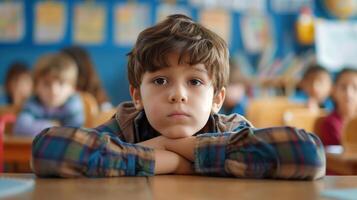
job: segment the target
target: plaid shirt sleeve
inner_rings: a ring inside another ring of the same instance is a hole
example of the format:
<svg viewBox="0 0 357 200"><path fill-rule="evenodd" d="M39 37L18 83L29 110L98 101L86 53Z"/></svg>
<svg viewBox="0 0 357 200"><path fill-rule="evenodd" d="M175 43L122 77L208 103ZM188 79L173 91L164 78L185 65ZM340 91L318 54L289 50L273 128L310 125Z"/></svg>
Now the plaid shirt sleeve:
<svg viewBox="0 0 357 200"><path fill-rule="evenodd" d="M113 118L112 123L107 123L106 127L102 126L97 129L71 128L67 127L56 127L45 129L34 139L32 147L32 168L35 174L39 176L79 177L80 176L99 177L122 176L150 176L154 174L154 153L152 149L137 145L123 142L120 138L120 129Z"/></svg>
<svg viewBox="0 0 357 200"><path fill-rule="evenodd" d="M260 129L247 127L235 132L227 132L222 134L212 133L205 134L198 136L198 141L195 148L195 169L198 173L207 175L230 176L245 178L268 178L291 179L316 179L325 175L326 161L323 145L318 137L303 130L290 127L279 127Z"/></svg>

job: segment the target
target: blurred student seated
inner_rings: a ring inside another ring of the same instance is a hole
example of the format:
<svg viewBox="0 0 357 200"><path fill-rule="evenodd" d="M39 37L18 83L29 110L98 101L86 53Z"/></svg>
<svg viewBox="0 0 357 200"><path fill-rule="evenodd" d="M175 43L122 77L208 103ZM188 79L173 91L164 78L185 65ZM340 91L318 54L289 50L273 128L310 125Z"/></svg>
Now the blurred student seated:
<svg viewBox="0 0 357 200"><path fill-rule="evenodd" d="M33 82L31 72L26 64L22 62L17 61L13 63L12 63L9 68L6 75L5 81L6 103L6 107L11 107L12 111L16 113L20 110L24 102L31 96L33 87Z"/></svg>
<svg viewBox="0 0 357 200"><path fill-rule="evenodd" d="M84 48L77 46L70 46L72 47L67 47L61 50L61 52L71 57L76 63L79 72L77 77L76 88L78 91L91 93L95 98L101 111L105 111L109 110L113 107L104 89L101 84L101 82L95 68L89 53Z"/></svg>
<svg viewBox="0 0 357 200"><path fill-rule="evenodd" d="M314 110L324 109L327 111L331 111L333 108L333 104L330 98L329 98L331 90L332 84L331 76L327 70L319 65L313 64L307 68L307 69L304 73L302 78L295 93L290 99L294 102L300 103L304 103L309 109Z"/></svg>
<svg viewBox="0 0 357 200"><path fill-rule="evenodd" d="M50 54L40 57L34 68L34 88L35 96L31 97L24 105L23 109L18 116L14 128L14 134L28 136L34 136L46 128L58 125L59 126L64 126L79 127L83 125L84 119L84 113L81 98L75 88L78 71L76 65L72 59L64 54L61 53L57 54Z"/></svg>
<svg viewBox="0 0 357 200"><path fill-rule="evenodd" d="M238 65L231 61L230 63L230 67L229 82L226 88L226 96L222 107L220 111L221 115L222 114L228 115L233 113L237 113L244 116L246 113L246 109L248 102L248 98L246 94L247 86L248 84L246 79L241 73Z"/></svg>
<svg viewBox="0 0 357 200"><path fill-rule="evenodd" d="M352 118L357 117L357 69L345 68L338 73L335 78L335 84L332 90L332 97L335 104L335 108L321 123L319 129L321 139L324 145L340 145L341 143L342 132L345 126Z"/></svg>

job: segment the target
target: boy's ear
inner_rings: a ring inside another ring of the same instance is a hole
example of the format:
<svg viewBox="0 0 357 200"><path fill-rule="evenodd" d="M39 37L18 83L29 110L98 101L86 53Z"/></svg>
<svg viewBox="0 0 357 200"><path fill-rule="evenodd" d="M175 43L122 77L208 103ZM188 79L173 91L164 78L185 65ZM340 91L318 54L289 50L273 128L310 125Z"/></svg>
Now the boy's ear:
<svg viewBox="0 0 357 200"><path fill-rule="evenodd" d="M218 113L218 112L222 106L225 98L226 91L225 87L222 87L221 90L217 91L213 99L212 112L214 113Z"/></svg>
<svg viewBox="0 0 357 200"><path fill-rule="evenodd" d="M131 97L136 109L138 110L142 110L143 109L142 100L141 102L140 88L136 88L131 85L129 87Z"/></svg>

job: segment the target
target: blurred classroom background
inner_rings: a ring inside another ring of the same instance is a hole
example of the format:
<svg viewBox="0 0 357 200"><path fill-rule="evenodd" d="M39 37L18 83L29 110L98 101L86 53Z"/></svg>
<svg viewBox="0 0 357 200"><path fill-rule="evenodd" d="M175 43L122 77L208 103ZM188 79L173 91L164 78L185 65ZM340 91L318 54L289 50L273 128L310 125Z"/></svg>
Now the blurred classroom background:
<svg viewBox="0 0 357 200"><path fill-rule="evenodd" d="M126 67L127 59L126 55L131 49L139 32L163 19L169 14L180 13L187 15L216 32L228 43L231 56L232 74L225 107L221 112L228 114L235 111L247 117L258 128L287 125L303 128L321 136L319 125L336 109L330 94L334 85L332 80L340 70L346 67L357 69L357 1L353 0L136 0L93 0L89 1L75 0L47 0L16 0L10 1L0 0L0 103L5 108L8 102L5 85L6 75L11 65L15 62L25 63L32 71L37 60L44 54L58 52L75 46L87 51L96 74L107 96L107 101L115 107L121 102L130 100ZM90 110L92 104L85 101L87 122L86 127L93 127L104 120L96 121L94 115L102 111L106 120L114 112L111 108L106 109ZM313 85L318 92L323 93L323 88L327 88L325 94L317 94L316 107L310 105L309 94L299 95L300 90L306 93ZM347 140L348 149L355 149L353 136L345 137L339 136L338 141ZM345 121L339 121L343 126L339 132L356 129ZM19 151L20 157L25 154L22 161L26 161L29 149ZM348 171L351 174L357 173L357 163ZM341 146L332 150L334 154L343 152ZM319 83L313 80L305 81L311 74ZM15 120L11 118L0 118L5 122ZM342 173L339 167L345 164L337 164L337 171ZM4 132L5 128L0 123L0 131ZM21 167L16 167L12 169L21 171ZM351 116L348 122L354 124ZM27 143L16 140L17 144ZM8 155L10 162L14 156ZM328 74L326 78L322 77L325 72ZM307 74L308 68L313 69ZM103 111L110 110L109 114Z"/></svg>
<svg viewBox="0 0 357 200"><path fill-rule="evenodd" d="M238 60L245 73L254 77L266 79L286 74L289 67L294 67L296 62L304 62L318 47L319 42L327 42L328 38L315 39L308 26L299 40L295 27L299 20L308 22L309 9L313 9L315 15L322 20L321 28L326 30L330 26L343 26L347 29L348 23L345 19L354 17L353 8L348 5L340 5L336 0L335 11L331 10L326 5L333 0L228 0L224 1L212 0L166 0L116 1L112 0L104 1L22 1L15 1L0 1L1 18L0 29L0 83L4 83L6 71L11 63L16 60L25 61L31 68L39 56L47 52L56 51L64 47L78 44L88 50L93 59L96 70L110 98L111 102L115 105L125 100L129 100L128 83L126 76L126 56L135 41L137 34L146 27L152 25L170 13L183 13L204 24L219 33L228 43L232 57ZM338 63L335 59L329 58L330 54L342 53L343 48L331 48L322 46L326 52L319 57L322 64L333 70L344 64L350 64L348 60L341 58L337 61L348 63ZM348 45L347 38L339 38L339 43L336 39L330 43L322 45ZM326 33L322 30L323 37L330 37L334 34L341 34L345 32ZM329 24L341 19L338 15L342 15L343 23Z"/></svg>

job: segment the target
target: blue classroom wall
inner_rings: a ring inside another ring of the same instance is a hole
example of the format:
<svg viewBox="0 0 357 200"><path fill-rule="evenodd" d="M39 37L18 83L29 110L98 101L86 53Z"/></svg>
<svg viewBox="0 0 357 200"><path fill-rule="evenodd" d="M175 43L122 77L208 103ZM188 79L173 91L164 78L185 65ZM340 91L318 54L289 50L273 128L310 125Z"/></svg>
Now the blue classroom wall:
<svg viewBox="0 0 357 200"><path fill-rule="evenodd" d="M128 86L129 88L126 72L126 58L125 54L131 49L120 48L106 49L101 50L96 48L86 48L92 56L92 60L96 66L96 70L107 93L113 104L117 104L120 102L125 101L130 99L128 91ZM5 79L5 75L9 64L15 60L21 60L27 63L32 66L40 56L46 53L54 52L60 49L57 47L45 47L41 48L21 47L9 47L5 48L0 48L0 66L1 82L3 83Z"/></svg>
<svg viewBox="0 0 357 200"><path fill-rule="evenodd" d="M126 66L127 60L126 55L130 50L131 46L119 46L113 43L114 39L113 34L113 7L118 3L124 3L127 1L121 0L97 0L96 2L104 4L106 9L106 28L105 41L99 45L88 45L84 46L89 52L93 60L99 76L113 104L117 104L126 100L130 100L130 96L128 90L128 83L126 73ZM63 40L55 44L47 45L38 45L33 43L34 7L36 0L24 0L25 8L25 34L23 39L16 43L0 43L0 83L4 83L5 74L10 63L16 60L23 60L32 67L38 58L45 53L57 51L62 48L67 46L72 45L72 27L73 9L75 4L82 1L78 0L72 1L66 0L62 0L67 7L67 18L66 31ZM294 23L297 17L297 12L293 13L274 13L269 5L271 0L267 0L266 10L272 21L274 36L278 49L275 56L282 57L290 51L300 52L312 47L299 46L294 38ZM230 49L232 55L236 52L244 50L240 33L239 20L242 14L237 12L231 12L232 22ZM139 3L146 3L150 6L151 12L150 20L153 25L155 21L155 13L159 1L155 0L138 0ZM259 61L260 54L246 54L253 66ZM198 16L199 8L190 7L192 12L192 18L197 20ZM179 4L188 5L188 1L178 1Z"/></svg>

